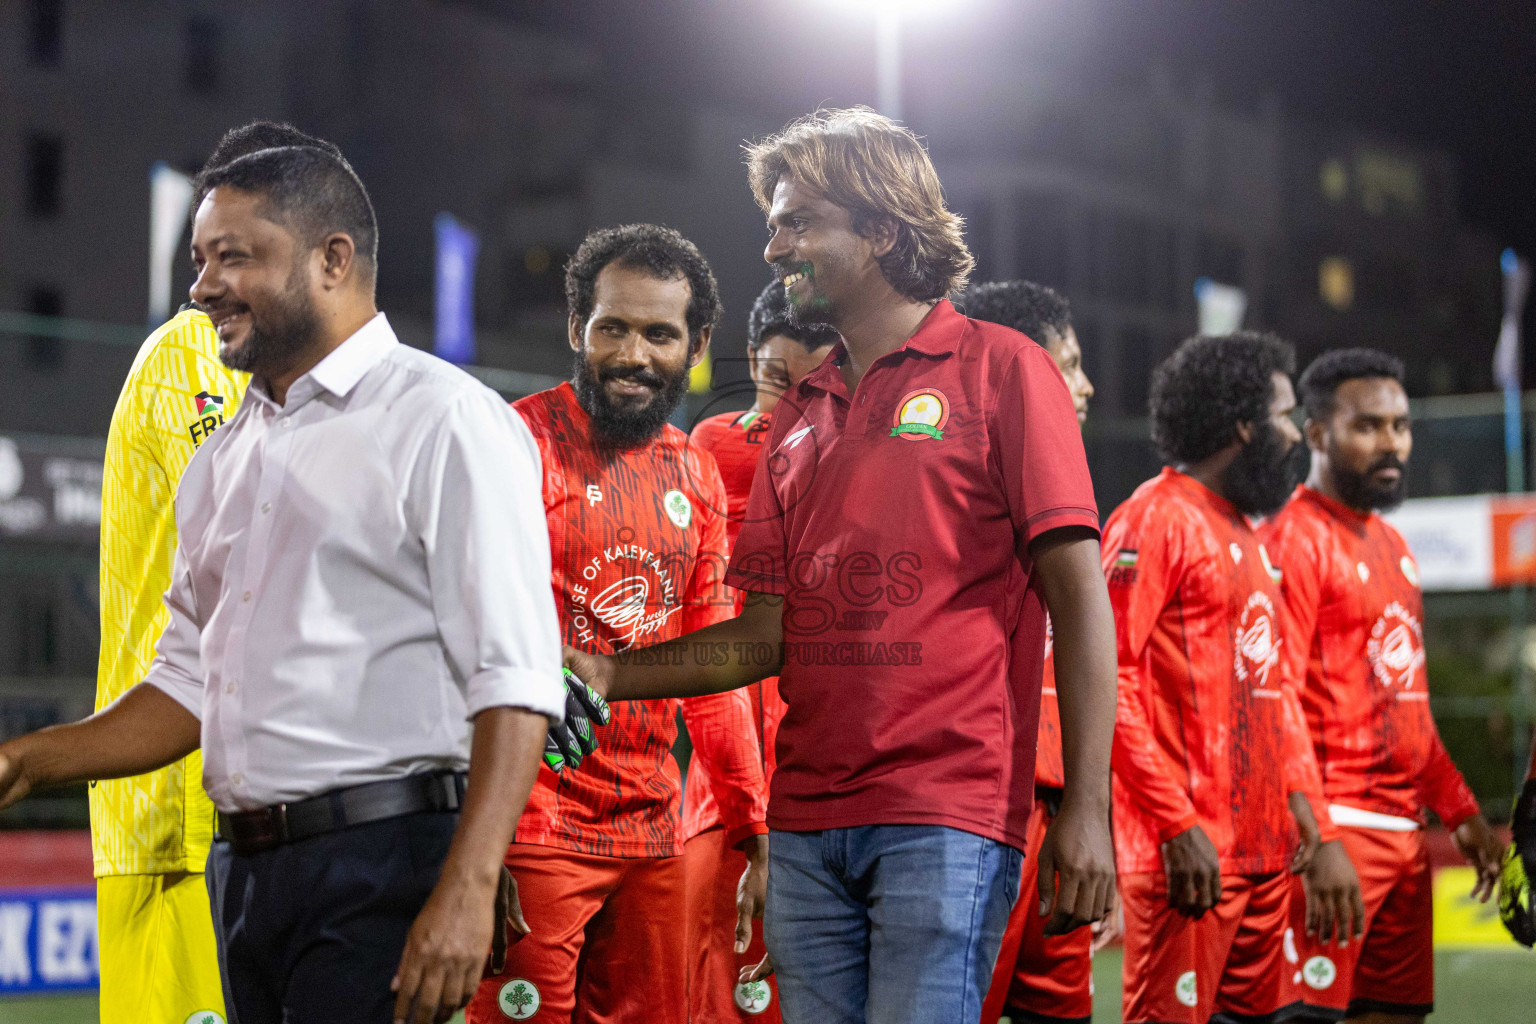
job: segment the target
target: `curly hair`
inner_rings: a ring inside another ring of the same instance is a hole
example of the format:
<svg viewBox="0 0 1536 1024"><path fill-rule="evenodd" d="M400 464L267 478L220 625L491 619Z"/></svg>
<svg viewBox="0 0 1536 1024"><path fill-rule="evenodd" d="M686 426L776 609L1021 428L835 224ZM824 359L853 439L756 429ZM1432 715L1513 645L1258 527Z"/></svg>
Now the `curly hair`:
<svg viewBox="0 0 1536 1024"><path fill-rule="evenodd" d="M749 315L748 347L755 352L772 336L783 335L799 343L809 351L838 342L839 336L835 329L823 324L797 324L790 318L787 298L783 284L776 280L769 283L755 300Z"/></svg>
<svg viewBox="0 0 1536 1024"><path fill-rule="evenodd" d="M1316 358L1301 375L1298 385L1301 400L1310 419L1321 421L1332 415L1336 393L1339 386L1348 381L1358 379L1384 378L1394 380L1400 385L1404 384L1405 368L1401 360L1389 354L1369 348L1347 348L1328 351Z"/></svg>
<svg viewBox="0 0 1536 1024"><path fill-rule="evenodd" d="M1149 402L1152 441L1164 459L1171 464L1193 464L1209 457L1231 443L1239 423L1259 423L1268 419L1275 372L1293 374L1295 366L1294 349L1289 343L1270 333L1243 331L1225 337L1197 336L1188 339L1153 372Z"/></svg>
<svg viewBox="0 0 1536 1024"><path fill-rule="evenodd" d="M878 262L885 278L896 291L914 301L933 301L963 287L975 262L963 239L963 219L946 207L939 179L919 138L910 130L864 106L819 111L792 122L778 134L745 146L751 189L760 208L767 214L777 182L788 175L850 212L853 230L866 237L882 219L895 225L896 243Z"/></svg>
<svg viewBox="0 0 1536 1024"><path fill-rule="evenodd" d="M695 245L674 229L652 224L630 224L590 232L565 267L565 289L569 313L584 324L592 315L596 277L607 265L614 264L643 272L659 280L686 279L690 289L686 318L691 340L696 342L704 329L714 327L721 317L722 309L716 280L710 267Z"/></svg>
<svg viewBox="0 0 1536 1024"><path fill-rule="evenodd" d="M967 317L999 324L1016 330L1043 345L1048 332L1063 337L1071 327L1071 315L1068 300L1053 289L1034 282L1017 280L1001 282L987 282L971 284L962 295L960 301Z"/></svg>

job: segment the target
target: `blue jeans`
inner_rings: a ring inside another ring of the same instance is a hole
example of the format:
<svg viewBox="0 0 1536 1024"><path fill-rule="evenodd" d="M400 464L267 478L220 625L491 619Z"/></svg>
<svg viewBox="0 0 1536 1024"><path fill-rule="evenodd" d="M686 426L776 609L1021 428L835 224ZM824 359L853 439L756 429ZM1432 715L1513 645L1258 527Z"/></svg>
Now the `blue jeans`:
<svg viewBox="0 0 1536 1024"><path fill-rule="evenodd" d="M764 942L776 968L783 1020L788 1024L965 1024L978 1020L1011 908L1018 896L1023 854L1012 847L966 832L942 826L876 825L807 832L772 831Z"/></svg>

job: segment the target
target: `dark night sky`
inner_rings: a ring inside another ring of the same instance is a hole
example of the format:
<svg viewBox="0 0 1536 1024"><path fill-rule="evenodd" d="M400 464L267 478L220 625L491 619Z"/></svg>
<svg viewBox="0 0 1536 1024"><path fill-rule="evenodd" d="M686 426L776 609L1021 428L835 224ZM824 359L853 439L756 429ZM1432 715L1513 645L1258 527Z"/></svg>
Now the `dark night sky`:
<svg viewBox="0 0 1536 1024"><path fill-rule="evenodd" d="M1003 75L1027 61L1048 64L1094 88L1138 85L1153 65L1165 66L1180 83L1208 79L1223 105L1252 109L1267 91L1278 95L1288 115L1309 121L1341 123L1451 153L1459 161L1463 214L1501 242L1536 254L1536 6L1516 0L1261 0L959 0L934 0L905 29L904 77L909 118L921 132L939 135L944 126L920 123L924 92L949 87L959 75ZM833 0L600 0L555 6L540 0L481 0L475 5L502 11L519 20L576 33L600 45L612 81L670 103L684 95L707 95L762 111L765 126L821 104L874 101L872 17Z"/></svg>

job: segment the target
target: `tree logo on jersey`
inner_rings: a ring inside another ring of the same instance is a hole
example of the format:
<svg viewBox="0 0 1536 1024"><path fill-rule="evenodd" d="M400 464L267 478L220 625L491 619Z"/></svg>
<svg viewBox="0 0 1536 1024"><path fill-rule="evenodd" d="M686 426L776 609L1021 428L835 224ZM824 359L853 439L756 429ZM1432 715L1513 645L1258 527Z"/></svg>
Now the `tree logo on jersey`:
<svg viewBox="0 0 1536 1024"><path fill-rule="evenodd" d="M1249 598L1239 619L1234 638L1234 668L1238 681L1252 685L1256 691L1268 688L1270 672L1277 666L1282 641L1276 634L1274 623L1276 618L1273 604L1267 595L1256 590Z"/></svg>
<svg viewBox="0 0 1536 1024"><path fill-rule="evenodd" d="M1331 986L1337 977L1337 968L1331 960L1324 956L1318 955L1307 960L1302 969L1303 979L1308 986L1316 990L1325 990Z"/></svg>
<svg viewBox="0 0 1536 1024"><path fill-rule="evenodd" d="M219 426L224 422L224 412L225 400L222 396L214 395L206 391L201 391L195 397L198 418L187 427L194 446L198 446Z"/></svg>
<svg viewBox="0 0 1536 1024"><path fill-rule="evenodd" d="M949 405L944 395L936 389L924 388L910 393L902 399L894 418L894 425L890 436L899 436L909 440L942 439L944 427L949 417Z"/></svg>
<svg viewBox="0 0 1536 1024"><path fill-rule="evenodd" d="M1400 566L1404 575L1414 587L1418 587L1420 583L1419 575L1415 564L1412 558L1405 554L1400 561Z"/></svg>
<svg viewBox="0 0 1536 1024"><path fill-rule="evenodd" d="M736 1005L746 1014L757 1015L766 1011L772 1000L771 990L766 982L761 980L741 983L735 986L733 996Z"/></svg>
<svg viewBox="0 0 1536 1024"><path fill-rule="evenodd" d="M1195 1007L1198 1001L1196 973L1191 970L1180 975L1175 985L1175 996L1178 1002L1187 1007Z"/></svg>
<svg viewBox="0 0 1536 1024"><path fill-rule="evenodd" d="M209 1010L200 1010L193 1013L186 1019L185 1024L226 1024L224 1017L215 1011Z"/></svg>
<svg viewBox="0 0 1536 1024"><path fill-rule="evenodd" d="M1415 677L1425 663L1421 626L1417 618L1400 603L1395 601L1390 603L1372 627L1366 650L1368 661L1377 680L1384 686L1407 690L1412 688Z"/></svg>
<svg viewBox="0 0 1536 1024"><path fill-rule="evenodd" d="M666 492L663 497L663 507L669 519L680 529L687 529L691 521L692 513L692 505L688 498L679 490L674 489Z"/></svg>
<svg viewBox="0 0 1536 1024"><path fill-rule="evenodd" d="M514 978L503 985L498 994L498 1004L503 1013L512 1020L530 1019L539 1008L541 999L538 989L533 983L524 979Z"/></svg>

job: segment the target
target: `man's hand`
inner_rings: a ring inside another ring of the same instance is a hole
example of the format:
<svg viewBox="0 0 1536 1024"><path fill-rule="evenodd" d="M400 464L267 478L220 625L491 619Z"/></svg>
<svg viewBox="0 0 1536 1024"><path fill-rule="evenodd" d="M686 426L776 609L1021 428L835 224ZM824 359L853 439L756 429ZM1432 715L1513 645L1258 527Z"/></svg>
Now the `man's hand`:
<svg viewBox="0 0 1536 1024"><path fill-rule="evenodd" d="M1305 919L1306 935L1324 943L1335 941L1342 948L1352 938L1358 939L1363 934L1364 920L1363 900L1357 873L1341 842L1334 840L1319 845L1302 877L1305 896Z"/></svg>
<svg viewBox="0 0 1536 1024"><path fill-rule="evenodd" d="M1217 851L1201 827L1196 825L1163 843L1161 849L1167 883L1169 905L1179 913L1198 920L1219 902L1222 885Z"/></svg>
<svg viewBox="0 0 1536 1024"><path fill-rule="evenodd" d="M1477 872L1477 880L1471 892L1471 897L1486 903L1496 890L1503 858L1504 846L1480 812L1467 819L1452 832L1453 841L1463 856L1472 863Z"/></svg>
<svg viewBox="0 0 1536 1024"><path fill-rule="evenodd" d="M748 865L738 883L737 892L737 919L734 948L737 954L745 953L748 949L752 938L752 919L761 919L765 903L768 871L768 838L765 834L752 837L742 845L748 859Z"/></svg>
<svg viewBox="0 0 1536 1024"><path fill-rule="evenodd" d="M516 880L504 864L501 869L492 919L493 923L491 950L483 976L488 977L500 974L504 970L507 951L509 947L508 928L519 935L529 935L531 930L524 917L521 909Z"/></svg>
<svg viewBox="0 0 1536 1024"><path fill-rule="evenodd" d="M1093 939L1091 948L1094 953L1101 951L1121 936L1124 930L1122 905L1117 892L1114 905L1110 913L1103 919L1092 926Z"/></svg>
<svg viewBox="0 0 1536 1024"><path fill-rule="evenodd" d="M1290 873L1299 875L1306 870L1321 844L1319 827L1305 794L1298 792L1291 792L1288 798L1289 807L1298 829L1299 842L1290 865Z"/></svg>
<svg viewBox="0 0 1536 1024"><path fill-rule="evenodd" d="M562 650L564 668L581 680L601 698L606 698L611 690L615 660L612 656L594 654L566 646Z"/></svg>
<svg viewBox="0 0 1536 1024"><path fill-rule="evenodd" d="M23 799L32 790L31 782L24 771L22 754L14 742L0 745L0 809L8 807Z"/></svg>
<svg viewBox="0 0 1536 1024"><path fill-rule="evenodd" d="M500 879L476 880L444 876L438 883L408 933L403 956L390 988L397 996L394 1014L395 1024L441 1024L469 1002L483 976L487 949L491 948L495 930L488 908L495 904Z"/></svg>
<svg viewBox="0 0 1536 1024"><path fill-rule="evenodd" d="M1115 874L1113 846L1109 830L1107 813L1080 812L1065 804L1046 831L1039 855L1038 878L1039 914L1049 918L1044 927L1045 935L1059 935L1103 919L1113 910L1115 897Z"/></svg>
<svg viewBox="0 0 1536 1024"><path fill-rule="evenodd" d="M568 667L563 671L566 690L566 703L564 720L560 725L550 727L546 737L544 756L545 764L558 775L565 767L578 768L586 756L598 750L599 743L594 731L594 725L607 725L611 720L611 711L602 696Z"/></svg>

